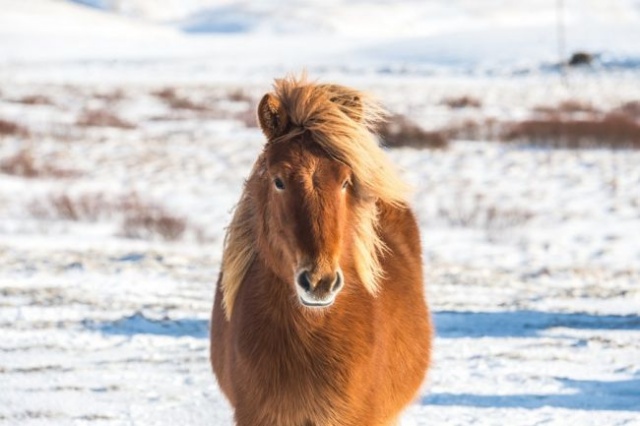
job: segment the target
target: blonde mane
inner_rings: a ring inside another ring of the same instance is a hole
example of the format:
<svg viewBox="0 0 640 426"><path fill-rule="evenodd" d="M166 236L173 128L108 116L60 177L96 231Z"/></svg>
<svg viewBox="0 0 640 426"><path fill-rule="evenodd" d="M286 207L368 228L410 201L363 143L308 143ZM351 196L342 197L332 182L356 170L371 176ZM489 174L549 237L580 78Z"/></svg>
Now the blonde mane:
<svg viewBox="0 0 640 426"><path fill-rule="evenodd" d="M274 86L274 96L280 103L287 119L287 132L268 141L273 144L292 140L306 133L333 158L348 165L352 169L355 191L364 202L358 204L356 215L356 239L354 260L359 277L366 289L373 295L377 293L380 279L383 275L380 259L386 248L378 233L378 211L376 202L399 206L405 204L408 187L401 179L379 145L373 130L384 118L385 112L373 98L361 92L343 86L309 83L304 76L300 78L290 77L276 80ZM245 186L243 194L236 208L225 238L221 282L225 312L229 320L239 287L250 266L257 255L255 225L260 219ZM262 154L255 164L248 182L264 172Z"/></svg>

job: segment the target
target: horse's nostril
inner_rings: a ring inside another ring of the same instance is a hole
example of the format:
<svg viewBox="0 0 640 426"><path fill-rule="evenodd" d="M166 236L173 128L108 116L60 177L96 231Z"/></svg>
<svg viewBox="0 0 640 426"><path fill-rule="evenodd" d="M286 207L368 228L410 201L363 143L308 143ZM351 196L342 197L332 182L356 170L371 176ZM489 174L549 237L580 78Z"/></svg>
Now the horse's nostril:
<svg viewBox="0 0 640 426"><path fill-rule="evenodd" d="M340 290L343 284L343 280L342 275L340 272L337 272L335 280L331 290L332 292L336 292Z"/></svg>
<svg viewBox="0 0 640 426"><path fill-rule="evenodd" d="M307 292L311 290L311 284L308 273L307 271L303 271L303 272L299 274L297 280L300 287Z"/></svg>

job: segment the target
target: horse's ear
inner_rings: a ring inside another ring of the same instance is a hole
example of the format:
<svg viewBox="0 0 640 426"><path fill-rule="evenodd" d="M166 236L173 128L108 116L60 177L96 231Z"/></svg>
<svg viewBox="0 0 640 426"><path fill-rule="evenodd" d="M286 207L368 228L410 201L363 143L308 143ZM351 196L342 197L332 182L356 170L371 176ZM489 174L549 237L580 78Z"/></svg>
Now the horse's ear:
<svg viewBox="0 0 640 426"><path fill-rule="evenodd" d="M288 117L281 103L274 95L267 92L259 103L257 113L261 129L265 135L270 140L279 137L284 133L288 123Z"/></svg>

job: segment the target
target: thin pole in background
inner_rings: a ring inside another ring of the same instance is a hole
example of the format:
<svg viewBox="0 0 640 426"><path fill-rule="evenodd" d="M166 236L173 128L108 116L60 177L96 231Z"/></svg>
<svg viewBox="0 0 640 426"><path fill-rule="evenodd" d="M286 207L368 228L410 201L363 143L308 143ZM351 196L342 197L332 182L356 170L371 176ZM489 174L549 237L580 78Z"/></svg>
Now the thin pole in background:
<svg viewBox="0 0 640 426"><path fill-rule="evenodd" d="M560 72L562 80L565 85L567 84L567 72L566 63L565 40L564 8L564 0L557 0L556 3L557 29L557 38L558 48L559 62Z"/></svg>

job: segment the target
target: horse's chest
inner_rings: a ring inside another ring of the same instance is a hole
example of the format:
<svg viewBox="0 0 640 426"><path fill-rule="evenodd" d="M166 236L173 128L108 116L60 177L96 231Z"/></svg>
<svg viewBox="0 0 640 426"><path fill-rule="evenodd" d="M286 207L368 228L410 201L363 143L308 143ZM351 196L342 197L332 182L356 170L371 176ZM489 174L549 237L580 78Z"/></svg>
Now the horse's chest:
<svg viewBox="0 0 640 426"><path fill-rule="evenodd" d="M247 334L239 344L238 349L240 356L256 374L267 376L283 385L288 383L295 384L314 379L320 383L331 378L330 370L339 368L339 343L320 336L304 340L296 333L283 329L273 328L268 332Z"/></svg>
<svg viewBox="0 0 640 426"><path fill-rule="evenodd" d="M238 343L237 349L241 374L245 374L264 401L286 400L305 401L309 404L346 388L349 380L349 371L348 349L340 342L318 333L304 338L293 330L280 326L271 325L268 329L258 330L246 334Z"/></svg>
<svg viewBox="0 0 640 426"><path fill-rule="evenodd" d="M345 372L331 353L331 348L327 347L324 351L310 346L296 335L280 330L281 334L273 333L273 329L269 333L258 335L249 332L238 342L236 358L237 377L242 376L242 380L235 383L242 388L236 390L248 398L244 400L252 412L258 413L264 424L295 425L328 425L337 424L333 421L335 407L328 405L327 401L341 400L341 389L345 388Z"/></svg>

